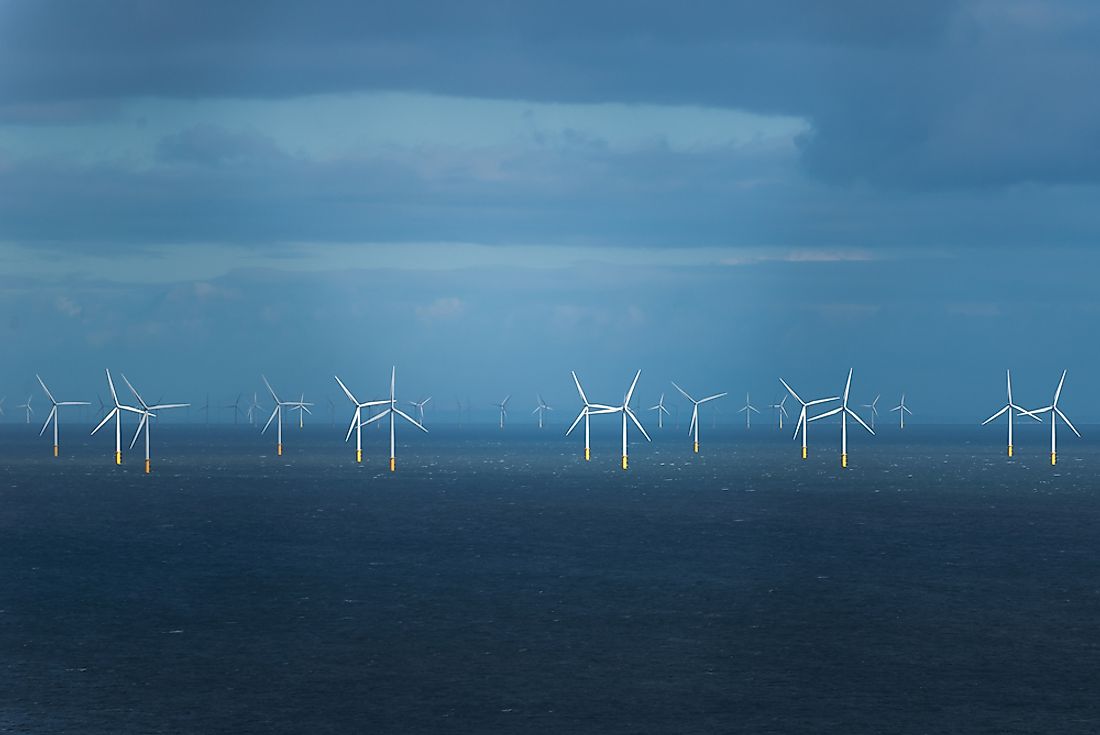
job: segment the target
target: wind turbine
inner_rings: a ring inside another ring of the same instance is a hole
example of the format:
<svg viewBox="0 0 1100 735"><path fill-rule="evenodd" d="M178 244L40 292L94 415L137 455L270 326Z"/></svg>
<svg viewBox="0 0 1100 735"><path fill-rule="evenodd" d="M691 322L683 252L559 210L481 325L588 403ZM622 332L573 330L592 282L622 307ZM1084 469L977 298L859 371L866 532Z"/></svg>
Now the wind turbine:
<svg viewBox="0 0 1100 735"><path fill-rule="evenodd" d="M892 412L899 411L900 429L905 429L905 415L907 414L912 415L912 413L906 405L905 402L905 394L903 393L901 397L900 405L889 410Z"/></svg>
<svg viewBox="0 0 1100 735"><path fill-rule="evenodd" d="M807 422L807 412L809 407L838 400L838 397L831 397L807 401L803 401L797 393L780 377L780 381L792 397L801 404L801 408L793 438L797 438L800 429L802 433L802 459L806 460L808 455L807 442L808 427Z"/></svg>
<svg viewBox="0 0 1100 735"><path fill-rule="evenodd" d="M850 369L843 395L841 406L814 417L808 418L810 422L822 419L839 413L841 417L842 431L842 468L847 468L847 419L849 415L854 419L870 433L874 435L873 429L864 422L848 405L852 377L854 369Z"/></svg>
<svg viewBox="0 0 1100 735"><path fill-rule="evenodd" d="M362 463L362 442L361 431L364 424L370 422L363 422L362 417L362 409L380 405L386 405L388 401L382 400L359 402L338 376L334 376L334 378L350 401L355 405L355 410L345 438L345 442L349 441L352 431L355 430L357 442L356 449L356 463Z"/></svg>
<svg viewBox="0 0 1100 735"><path fill-rule="evenodd" d="M582 408L577 417L564 435L569 436L583 417L585 429L585 446L584 457L586 461L590 461L590 415L612 413L618 411L615 407L604 404L593 404L589 402L574 370L571 373L582 401Z"/></svg>
<svg viewBox="0 0 1100 735"><path fill-rule="evenodd" d="M258 401L258 397L255 391L253 397L247 409L246 414L250 424L254 426L256 423L256 411L261 410L262 406Z"/></svg>
<svg viewBox="0 0 1100 735"><path fill-rule="evenodd" d="M659 429L663 429L663 415L671 415L668 409L664 405L664 400L665 394L662 393L657 404L648 409L652 411L654 410L658 412L658 417Z"/></svg>
<svg viewBox="0 0 1100 735"><path fill-rule="evenodd" d="M541 394L537 394L538 405L532 412L533 414L538 413L538 424L540 429L543 429L544 419L544 413L547 411L551 411L554 409L544 401Z"/></svg>
<svg viewBox="0 0 1100 735"><path fill-rule="evenodd" d="M6 396L2 396L4 397L0 397L0 416L4 416L3 404L6 399Z"/></svg>
<svg viewBox="0 0 1100 735"><path fill-rule="evenodd" d="M296 402L282 402L278 397L265 376L261 375L264 382L272 396L275 402L275 407L267 422L260 433L265 433L272 422L278 416L277 427L277 456L281 456L283 448L282 437L283 409L284 406L290 407L296 405ZM250 411L259 405L254 396L253 406L250 406Z"/></svg>
<svg viewBox="0 0 1100 735"><path fill-rule="evenodd" d="M243 413L240 408L242 395L239 392L235 402L225 405L224 408L231 409L233 410L233 424L237 426L239 417Z"/></svg>
<svg viewBox="0 0 1100 735"><path fill-rule="evenodd" d="M409 404L416 408L417 418L418 423L422 425L424 424L424 408L432 399L431 395L429 397L418 402L414 401L409 401Z"/></svg>
<svg viewBox="0 0 1100 735"><path fill-rule="evenodd" d="M53 457L59 457L59 415L58 410L60 406L86 406L91 404L89 402L77 401L72 401L58 402L54 398L39 375L35 375L47 397L52 404L52 408L40 432L40 437L44 432L52 420L54 425L53 438Z"/></svg>
<svg viewBox="0 0 1100 735"><path fill-rule="evenodd" d="M99 424L92 430L91 435L93 435L108 422L111 418L115 418L115 459L116 465L121 465L121 412L125 411L143 416L143 411L131 406L120 404L117 394L109 369L105 371L111 395L114 405Z"/></svg>
<svg viewBox="0 0 1100 735"><path fill-rule="evenodd" d="M699 453L699 406L705 403L727 395L727 392L712 395L697 401L691 397L688 393L674 382L671 383L679 392L693 404L693 408L691 420L688 431L689 435L694 435L694 452Z"/></svg>
<svg viewBox="0 0 1100 735"><path fill-rule="evenodd" d="M640 370L638 370L624 398L623 404L619 407L613 409L610 413L618 412L622 414L622 470L628 470L628 416L642 433L648 441L652 441L629 405L635 388L640 376Z"/></svg>
<svg viewBox="0 0 1100 735"><path fill-rule="evenodd" d="M750 402L749 394L746 392L746 402L745 406L739 409L738 413L744 412L746 415L746 429L751 429L751 413L760 413Z"/></svg>
<svg viewBox="0 0 1100 735"><path fill-rule="evenodd" d="M983 426L988 424L1007 412L1008 426L1008 434L1007 455L1009 458L1013 457L1014 450L1013 437L1013 411L1017 411L1017 415L1026 415L1039 422L1043 420L1032 412L1017 405L1013 401L1012 394L1011 375L1010 370L1006 370L1007 394L1007 403L1001 409L980 424Z"/></svg>
<svg viewBox="0 0 1100 735"><path fill-rule="evenodd" d="M877 403L881 396L876 394L876 398L869 404L862 404L862 407L869 408L871 412L870 414L871 420L870 425L873 430L875 427L875 421L878 414L877 407Z"/></svg>
<svg viewBox="0 0 1100 735"><path fill-rule="evenodd" d="M187 403L147 405L143 399L126 377L122 375L124 381L137 399L141 406L141 418L130 446L132 450L144 427L145 459L144 470L145 474L150 474L151 470L150 437L151 418L156 418L156 414L152 411L167 409L189 407Z"/></svg>
<svg viewBox="0 0 1100 735"><path fill-rule="evenodd" d="M290 411L299 411L299 427L300 429L304 428L304 415L307 413L312 415L312 413L308 407L315 405L311 402L304 402L304 392L299 401L286 403Z"/></svg>
<svg viewBox="0 0 1100 735"><path fill-rule="evenodd" d="M1080 438L1082 437L1065 414L1058 407L1058 403L1066 375L1067 371L1064 370L1053 397L1052 404L1042 408L1029 412L1035 415L1046 413L1051 413L1051 464L1053 467L1056 463L1056 433L1057 419L1059 418Z"/></svg>
<svg viewBox="0 0 1100 735"><path fill-rule="evenodd" d="M390 449L390 471L395 472L395 416L400 416L427 434L427 429L421 424L398 408L395 396L395 365L391 370L390 400L381 402L388 407L383 411L367 420L364 425L377 421L389 415Z"/></svg>
<svg viewBox="0 0 1100 735"><path fill-rule="evenodd" d="M510 393L503 401L495 405L498 405L500 412L500 429L503 430L507 414L506 407L510 399Z"/></svg>
<svg viewBox="0 0 1100 735"><path fill-rule="evenodd" d="M782 430L784 421L788 416L785 406L786 395L785 394L779 402L771 405L770 407L776 411L778 418L778 426L779 430Z"/></svg>
<svg viewBox="0 0 1100 735"><path fill-rule="evenodd" d="M20 404L17 408L25 409L25 417L26 415L25 423L29 424L31 423L30 419L33 414L33 409L31 405L32 400L33 396L28 396L24 404Z"/></svg>

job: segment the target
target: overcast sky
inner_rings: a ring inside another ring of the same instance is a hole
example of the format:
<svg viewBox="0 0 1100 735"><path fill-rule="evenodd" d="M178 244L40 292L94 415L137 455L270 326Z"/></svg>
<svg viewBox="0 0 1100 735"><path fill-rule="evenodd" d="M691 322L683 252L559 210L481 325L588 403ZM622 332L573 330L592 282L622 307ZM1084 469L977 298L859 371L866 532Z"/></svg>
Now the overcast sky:
<svg viewBox="0 0 1100 735"><path fill-rule="evenodd" d="M36 370L67 397L104 393L103 368L119 369L150 394L200 402L260 388L261 371L283 392L337 397L333 372L366 394L382 392L394 363L402 399L433 395L440 409L452 410L457 396L484 406L510 392L527 413L537 391L569 410L576 402L568 371L576 368L601 399L614 400L640 367L639 396L648 405L675 380L692 391L730 390L729 414L750 390L759 406L777 398L780 374L810 396L838 390L849 367L856 367L855 399L894 405L903 390L920 420L978 421L1003 403L1004 368L1013 367L1019 400L1044 406L1066 367L1065 409L1080 424L1100 417L1097 343L1100 210L1100 6L1093 2L983 1L562 2L285 2L0 0L0 393L8 410L33 390Z"/></svg>

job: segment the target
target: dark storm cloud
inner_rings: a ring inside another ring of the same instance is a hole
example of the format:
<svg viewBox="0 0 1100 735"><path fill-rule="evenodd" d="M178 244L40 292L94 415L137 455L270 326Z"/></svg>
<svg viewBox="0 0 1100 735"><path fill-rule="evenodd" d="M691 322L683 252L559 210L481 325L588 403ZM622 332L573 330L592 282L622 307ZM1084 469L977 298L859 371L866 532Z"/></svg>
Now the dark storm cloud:
<svg viewBox="0 0 1100 735"><path fill-rule="evenodd" d="M941 0L917 3L845 2L616 3L612 2L519 3L499 1L390 3L204 2L179 3L115 2L63 3L37 0L0 4L0 101L11 104L148 95L183 97L278 96L380 89L547 101L687 103L802 115L816 130L803 141L805 166L819 178L911 188L990 186L1019 183L1095 181L1099 172L1100 103L1091 93L1100 71L1100 9L1086 2L972 2Z"/></svg>

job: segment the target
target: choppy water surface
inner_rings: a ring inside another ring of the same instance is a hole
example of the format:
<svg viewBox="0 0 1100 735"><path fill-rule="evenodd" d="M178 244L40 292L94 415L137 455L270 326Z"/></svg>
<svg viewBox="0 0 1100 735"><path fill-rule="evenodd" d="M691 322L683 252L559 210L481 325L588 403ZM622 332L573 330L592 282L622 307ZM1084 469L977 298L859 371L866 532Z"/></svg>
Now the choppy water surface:
<svg viewBox="0 0 1100 735"><path fill-rule="evenodd" d="M367 431L367 464L356 467L341 430L322 425L286 431L286 455L275 458L272 441L251 429L154 427L154 475L145 477L136 452L119 469L111 463L111 439L71 428L56 461L32 429L10 424L0 428L0 731L43 733L260 732L788 733L1098 732L1100 714L1094 691L1100 662L1100 443L1068 437L1053 469L1041 427L1020 433L1015 461L1006 459L1000 430L915 427L852 440L850 471L840 472L835 426L819 429L804 463L796 444L768 429L704 431L702 454L694 457L682 430L633 447L630 472L621 472L615 430L595 433L593 462L582 462L580 442L553 430L437 430L427 436L402 436L396 475L386 472L384 433Z"/></svg>

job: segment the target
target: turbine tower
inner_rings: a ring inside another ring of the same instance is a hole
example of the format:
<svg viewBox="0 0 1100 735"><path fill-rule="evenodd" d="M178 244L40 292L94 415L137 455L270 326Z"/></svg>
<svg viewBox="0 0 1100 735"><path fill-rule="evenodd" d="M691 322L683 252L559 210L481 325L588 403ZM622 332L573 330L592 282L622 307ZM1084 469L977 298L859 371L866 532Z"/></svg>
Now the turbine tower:
<svg viewBox="0 0 1100 735"><path fill-rule="evenodd" d="M658 428L663 430L663 415L671 415L668 409L664 405L664 400L665 394L661 393L658 404L651 406L649 410L658 412Z"/></svg>
<svg viewBox="0 0 1100 735"><path fill-rule="evenodd" d="M912 415L912 413L906 405L905 402L905 394L903 393L901 397L900 405L889 410L892 412L899 411L900 429L905 429L905 418L906 414Z"/></svg>
<svg viewBox="0 0 1100 735"><path fill-rule="evenodd" d="M33 396L28 396L24 404L20 404L17 408L25 409L25 423L30 425L31 421L31 417L33 414L33 409L31 405L32 400Z"/></svg>
<svg viewBox="0 0 1100 735"><path fill-rule="evenodd" d="M52 408L40 432L41 437L52 421L54 426L53 433L53 457L59 457L59 407L64 406L86 406L91 404L89 402L77 401L66 401L60 402L56 400L48 389L40 376L36 374L36 377L47 397L52 404Z"/></svg>
<svg viewBox="0 0 1100 735"><path fill-rule="evenodd" d="M585 429L585 446L584 457L586 461L590 461L590 415L612 413L618 411L615 407L604 404L593 404L589 402L576 374L575 371L570 371L583 404L580 413L564 435L569 436L583 417Z"/></svg>
<svg viewBox="0 0 1100 735"><path fill-rule="evenodd" d="M1006 370L1007 394L1007 403L1001 409L980 424L983 426L988 424L1007 412L1008 428L1008 432L1007 457L1012 458L1014 453L1013 434L1013 411L1017 411L1017 415L1026 415L1039 422L1043 420L1033 413L1019 406L1013 402L1012 393L1011 375L1010 370Z"/></svg>
<svg viewBox="0 0 1100 735"><path fill-rule="evenodd" d="M808 408L812 406L827 403L838 400L838 397L831 397L807 401L803 401L797 393L780 377L780 381L789 393L801 406L801 408L793 438L797 438L800 430L802 434L802 459L806 460L808 456L807 439L808 430L807 419Z"/></svg>
<svg viewBox="0 0 1100 735"><path fill-rule="evenodd" d="M111 395L114 405L99 424L92 430L91 435L96 434L111 418L115 418L115 459L116 465L121 465L121 412L124 411L140 415L143 415L142 411L134 407L126 405L120 403L109 369L107 369L106 375Z"/></svg>
<svg viewBox="0 0 1100 735"><path fill-rule="evenodd" d="M544 424L544 415L546 411L551 411L554 409L546 403L541 395L542 394L537 394L537 399L538 403L532 414L538 413L538 425L541 430Z"/></svg>
<svg viewBox="0 0 1100 735"><path fill-rule="evenodd" d="M1074 426L1058 406L1058 403L1066 375L1067 371L1064 370L1053 397L1052 403L1045 407L1031 411L1030 413L1037 415L1044 413L1051 413L1051 464L1053 467L1056 463L1056 433L1057 419L1060 418L1080 439L1081 436Z"/></svg>
<svg viewBox="0 0 1100 735"><path fill-rule="evenodd" d="M356 449L356 463L362 463L362 442L361 431L364 424L362 420L362 409L387 404L387 400L380 400L360 402L357 399L341 380L338 376L334 376L334 378L350 401L355 405L352 420L345 438L346 443L349 439L353 430L355 431L357 440Z"/></svg>
<svg viewBox="0 0 1100 735"><path fill-rule="evenodd" d="M841 417L842 433L842 468L847 468L847 419L849 415L874 436L874 432L848 405L853 369L850 369L843 395L841 406L814 417L809 418L808 421L820 420L839 413Z"/></svg>
<svg viewBox="0 0 1100 735"><path fill-rule="evenodd" d="M504 430L505 421L507 414L506 407L510 399L510 393L504 400L497 405L500 411L499 425L501 430Z"/></svg>
<svg viewBox="0 0 1100 735"><path fill-rule="evenodd" d="M699 453L699 407L703 404L716 399L726 396L727 392L712 395L699 400L694 399L682 388L672 381L672 384L683 396L693 404L693 410L688 432L689 436L693 436L693 447L694 453Z"/></svg>
<svg viewBox="0 0 1100 735"><path fill-rule="evenodd" d="M395 416L400 416L427 434L428 430L414 419L397 408L397 402L395 396L395 365L391 370L390 400L381 402L388 407L383 411L367 420L364 425L378 421L384 417L389 416L390 448L390 471L395 472Z"/></svg>
<svg viewBox="0 0 1100 735"><path fill-rule="evenodd" d="M145 474L150 474L151 470L150 437L151 418L157 418L152 411L187 407L191 404L184 403L147 405L143 399L126 377L122 375L124 381L141 406L141 418L131 443L130 450L135 444L144 427L145 458L144 469Z"/></svg>
<svg viewBox="0 0 1100 735"><path fill-rule="evenodd" d="M744 412L746 415L746 428L747 430L751 428L751 413L756 412L757 414L761 413L752 405L749 397L749 393L746 393L746 402L745 406L739 409L738 413Z"/></svg>

